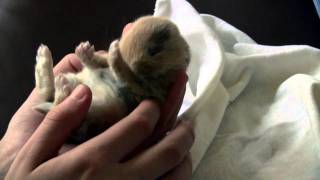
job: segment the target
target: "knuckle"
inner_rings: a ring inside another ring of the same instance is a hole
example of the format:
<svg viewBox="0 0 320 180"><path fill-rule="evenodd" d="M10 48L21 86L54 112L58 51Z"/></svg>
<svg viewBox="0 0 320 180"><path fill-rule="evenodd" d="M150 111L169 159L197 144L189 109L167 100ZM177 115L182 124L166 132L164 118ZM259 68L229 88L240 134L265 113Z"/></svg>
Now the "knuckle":
<svg viewBox="0 0 320 180"><path fill-rule="evenodd" d="M147 178L142 172L141 175L139 175L132 179L133 178L128 178L128 180L150 180L150 178Z"/></svg>
<svg viewBox="0 0 320 180"><path fill-rule="evenodd" d="M187 158L185 164L186 162L186 165L187 173L188 171L191 177L192 173L193 166L190 154L189 154Z"/></svg>
<svg viewBox="0 0 320 180"><path fill-rule="evenodd" d="M195 139L195 135L194 131L192 127L186 123L182 123L182 138L188 143L191 145L194 143Z"/></svg>
<svg viewBox="0 0 320 180"><path fill-rule="evenodd" d="M160 114L160 110L159 105L156 101L150 100L146 100L142 103L144 103L147 108L148 106L149 112L148 114L153 117L158 117Z"/></svg>
<svg viewBox="0 0 320 180"><path fill-rule="evenodd" d="M76 54L72 53L68 54L63 58L70 60L71 59L78 59L78 56Z"/></svg>
<svg viewBox="0 0 320 180"><path fill-rule="evenodd" d="M46 118L45 116L46 121L56 122L63 118L64 113L59 110L60 109L54 108L50 110L46 116Z"/></svg>
<svg viewBox="0 0 320 180"><path fill-rule="evenodd" d="M98 166L99 167L101 162L99 158L97 158L94 156L82 156L79 160L78 166L79 165L80 166L80 170L84 172L85 170L86 172L86 174L90 175L94 175L96 172L98 168L99 170Z"/></svg>
<svg viewBox="0 0 320 180"><path fill-rule="evenodd" d="M125 180L147 180L151 178L147 178L145 174L144 170L140 170L140 171L134 173L134 175L126 176L129 177Z"/></svg>
<svg viewBox="0 0 320 180"><path fill-rule="evenodd" d="M145 116L140 115L135 117L136 121L135 120L135 125L138 129L138 130L147 135L150 135L153 131L153 124L149 118Z"/></svg>
<svg viewBox="0 0 320 180"><path fill-rule="evenodd" d="M174 165L179 163L180 162L184 159L184 152L178 147L179 146L175 144L171 144L169 145L164 149L163 154L164 158L170 165Z"/></svg>

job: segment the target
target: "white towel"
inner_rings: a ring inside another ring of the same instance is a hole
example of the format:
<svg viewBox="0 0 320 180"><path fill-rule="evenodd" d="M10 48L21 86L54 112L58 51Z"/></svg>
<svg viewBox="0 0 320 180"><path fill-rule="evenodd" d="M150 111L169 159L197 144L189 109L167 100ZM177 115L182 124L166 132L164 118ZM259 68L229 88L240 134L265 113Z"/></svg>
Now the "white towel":
<svg viewBox="0 0 320 180"><path fill-rule="evenodd" d="M259 45L247 35L218 18L210 15L200 15L186 0L157 0L154 16L166 16L176 23L191 48L192 57L190 66L188 70L189 79L187 91L180 115L195 122L196 141L191 151L194 168L193 179L200 180L212 179L231 180L241 179L246 180L254 179L273 180L307 180L320 179L320 142L319 135L320 71L320 50L307 46L267 46Z"/></svg>

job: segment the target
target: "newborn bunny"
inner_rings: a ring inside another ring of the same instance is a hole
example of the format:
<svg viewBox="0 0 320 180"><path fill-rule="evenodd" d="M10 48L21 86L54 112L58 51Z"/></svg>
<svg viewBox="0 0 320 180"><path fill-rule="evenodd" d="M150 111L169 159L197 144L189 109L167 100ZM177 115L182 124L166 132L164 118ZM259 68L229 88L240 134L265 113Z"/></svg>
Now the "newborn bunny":
<svg viewBox="0 0 320 180"><path fill-rule="evenodd" d="M71 141L78 143L84 141L108 128L118 120L124 117L137 106L139 102L146 98L153 98L163 102L167 96L170 86L173 82L177 71L186 68L189 62L190 57L189 48L186 42L180 34L178 29L172 22L167 19L159 17L145 16L135 21L130 30L121 37L120 40L116 40L111 43L108 54L104 55L96 53L94 47L89 44L89 42L82 43L76 48L75 53L80 59L83 65L83 70L78 73L69 73L61 74L55 77L53 75L53 64L50 51L46 46L41 45L38 50L36 59L37 61L35 69L36 86L45 102L36 106L35 109L44 113L48 112L51 108L64 100L78 84L85 84L92 90L92 102L88 112L80 127L71 137Z"/></svg>

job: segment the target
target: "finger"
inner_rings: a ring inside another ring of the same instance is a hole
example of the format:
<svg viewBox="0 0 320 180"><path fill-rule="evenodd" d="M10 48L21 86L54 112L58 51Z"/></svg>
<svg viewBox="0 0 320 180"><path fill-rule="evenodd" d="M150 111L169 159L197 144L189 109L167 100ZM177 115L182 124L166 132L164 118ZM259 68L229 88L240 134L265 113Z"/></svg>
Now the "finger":
<svg viewBox="0 0 320 180"><path fill-rule="evenodd" d="M54 67L54 74L56 75L60 73L73 72L77 72L81 70L82 69L82 65L79 58L74 54L70 54L66 56Z"/></svg>
<svg viewBox="0 0 320 180"><path fill-rule="evenodd" d="M180 71L179 72L177 76L176 81L176 82L173 86L170 92L164 105L162 106L160 119L155 131L155 135L156 135L160 136L157 138L162 138L162 137L165 133L166 132L170 130L175 122L177 116L181 106L185 92L186 84L188 78L184 70Z"/></svg>
<svg viewBox="0 0 320 180"><path fill-rule="evenodd" d="M166 101L163 106L162 104L160 118L154 130L151 137L147 139L147 141L142 144L136 149L127 157L125 158L127 159L140 152L146 149L157 142L165 136L166 132L170 130L176 122L176 118L183 100L184 95L185 91L185 86L188 79L188 78L184 70L182 70L178 72L177 77L175 82L176 82L171 89L168 96L167 96Z"/></svg>
<svg viewBox="0 0 320 180"><path fill-rule="evenodd" d="M44 114L34 110L31 108L42 102L42 100L38 93L37 93L36 89L34 89L29 96L26 101L25 101L14 115L11 121L10 121L8 130L13 129L27 129L26 131L22 131L17 134L16 132L9 132L9 131L6 133L14 133L16 138L17 139L22 141L23 142L27 142L27 141L39 125L43 119L45 115ZM76 55L72 54L65 56L58 64L54 69L55 74L67 72L76 72L80 70L81 70L82 66L79 59ZM17 149L21 148L24 144L25 143L17 143ZM24 123L21 123L21 120L24 120Z"/></svg>
<svg viewBox="0 0 320 180"><path fill-rule="evenodd" d="M54 69L53 70L55 75L59 74L60 73L73 72L77 72L81 70L82 69L82 65L78 57L74 54L70 54L66 56L54 67ZM30 107L32 107L36 105L40 102L41 102L41 99L35 89L34 89L30 95L22 106L22 108L27 108L27 110L30 110ZM35 111L33 111L32 115L37 114L39 114L39 112Z"/></svg>
<svg viewBox="0 0 320 180"><path fill-rule="evenodd" d="M150 100L145 100L128 116L121 120L101 134L79 146L78 145L79 152L84 152L83 156L87 156L89 154L93 155L98 156L101 162L118 162L125 156L145 140L152 132L159 118L160 111L158 104Z"/></svg>
<svg viewBox="0 0 320 180"><path fill-rule="evenodd" d="M189 179L192 175L192 164L190 156L190 153L179 165L162 177L159 179L164 180L184 180Z"/></svg>
<svg viewBox="0 0 320 180"><path fill-rule="evenodd" d="M74 54L70 54L66 56L54 67L54 73L56 74L68 72L77 72L81 70L82 69L82 65L78 57ZM37 93L35 89L31 92L31 94L30 95L21 107L17 112L18 114L23 112L24 116L26 112L24 111L30 111L31 107L32 107L37 104L41 101L41 99ZM30 114L30 118L31 120L34 115L37 117L42 118L44 117L42 116L37 115L40 114L36 111L31 111L34 112Z"/></svg>
<svg viewBox="0 0 320 180"><path fill-rule="evenodd" d="M166 173L173 168L179 164L185 157L188 153L194 141L194 136L192 128L187 122L182 121L176 128L161 141L157 144L152 147L139 155L135 158L127 162L127 166L133 167L133 172L139 173L137 175L143 179L153 179L157 178Z"/></svg>
<svg viewBox="0 0 320 180"><path fill-rule="evenodd" d="M88 87L83 85L79 85L72 93L72 94L61 103L50 110L38 128L26 144L21 152L22 156L29 157L26 159L26 163L29 167L34 168L46 160L55 156L70 134L72 130L76 128L80 124L82 119L84 118L89 107L91 102L91 93Z"/></svg>
<svg viewBox="0 0 320 180"><path fill-rule="evenodd" d="M76 146L77 148L77 145L71 144L64 144L61 148L58 153L60 155L65 153L75 148Z"/></svg>

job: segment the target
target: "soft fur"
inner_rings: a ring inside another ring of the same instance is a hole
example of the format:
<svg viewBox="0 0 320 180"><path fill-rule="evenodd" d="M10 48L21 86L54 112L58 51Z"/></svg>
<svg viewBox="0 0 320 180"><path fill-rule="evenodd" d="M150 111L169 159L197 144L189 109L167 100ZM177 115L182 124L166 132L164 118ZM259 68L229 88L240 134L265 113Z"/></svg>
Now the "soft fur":
<svg viewBox="0 0 320 180"><path fill-rule="evenodd" d="M47 47L43 45L39 46L37 57L37 62L35 70L36 86L45 102L35 107L39 111L46 113L54 106L63 101L72 91L79 84L85 84L92 90L92 103L86 117L81 126L73 135L71 139L77 142L83 141L91 137L104 130L126 115L140 102L146 98L154 98L163 102L174 79L176 72L187 67L190 58L189 49L187 44L180 34L177 27L167 19L158 17L147 16L139 19L135 22L130 30L121 37L120 41L116 40L111 43L108 54L104 55L96 53L94 47L89 44L89 42L82 43L76 48L75 53L80 59L84 67L82 71L78 73L71 73L61 74L55 77L52 70L53 66L51 53Z"/></svg>

